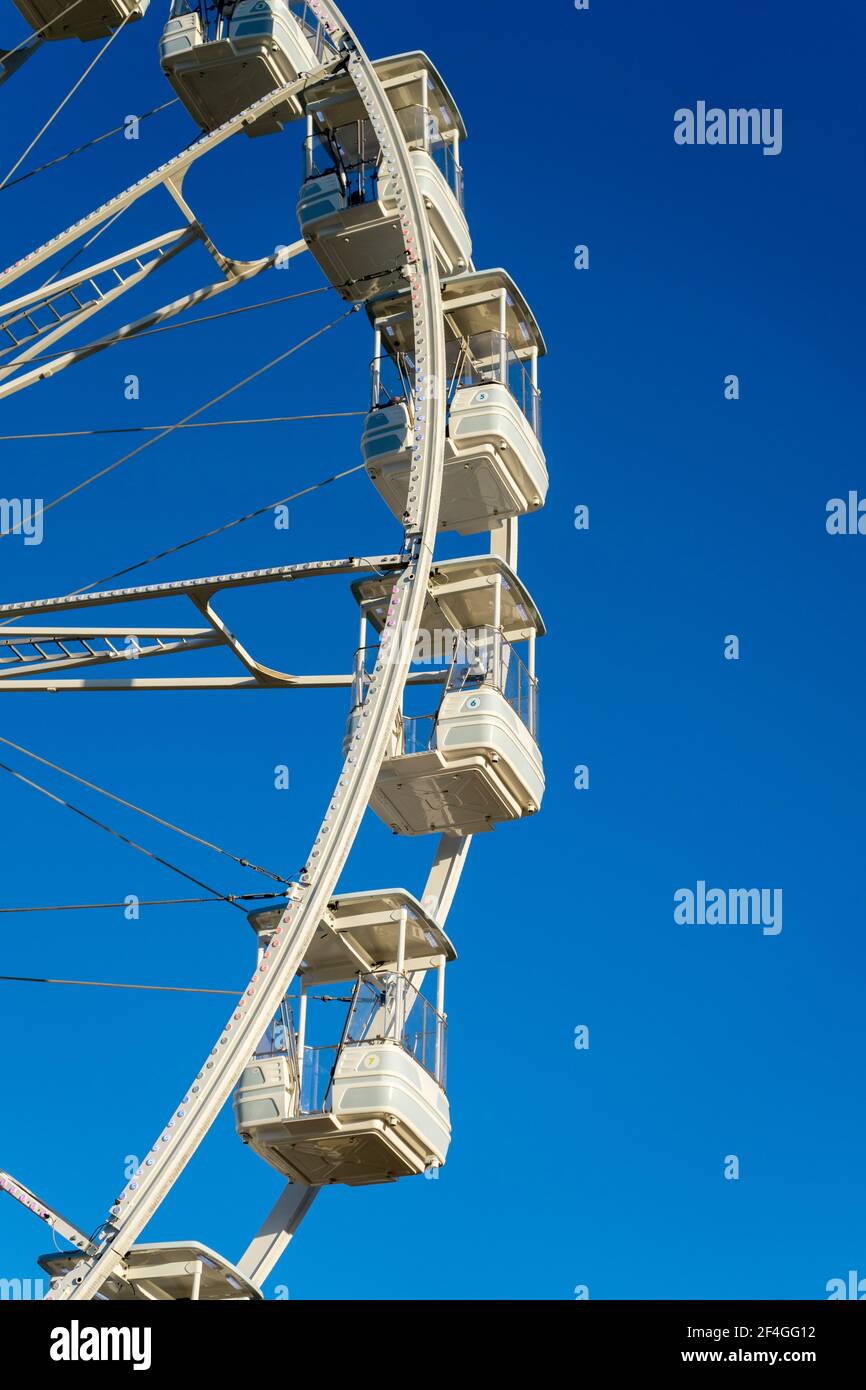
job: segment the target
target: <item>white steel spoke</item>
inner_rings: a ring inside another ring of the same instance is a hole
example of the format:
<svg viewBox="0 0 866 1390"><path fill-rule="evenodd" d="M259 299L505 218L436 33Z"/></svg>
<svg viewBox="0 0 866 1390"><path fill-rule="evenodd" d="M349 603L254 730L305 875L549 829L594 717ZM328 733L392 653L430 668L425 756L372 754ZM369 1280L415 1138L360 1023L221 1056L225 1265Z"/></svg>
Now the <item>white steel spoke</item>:
<svg viewBox="0 0 866 1390"><path fill-rule="evenodd" d="M390 555L304 562L265 569L233 572L212 576L111 590L0 605L0 619L10 619L37 611L43 613L185 595L195 598L202 596L209 597L227 589L335 575L399 570L404 563L400 556Z"/></svg>

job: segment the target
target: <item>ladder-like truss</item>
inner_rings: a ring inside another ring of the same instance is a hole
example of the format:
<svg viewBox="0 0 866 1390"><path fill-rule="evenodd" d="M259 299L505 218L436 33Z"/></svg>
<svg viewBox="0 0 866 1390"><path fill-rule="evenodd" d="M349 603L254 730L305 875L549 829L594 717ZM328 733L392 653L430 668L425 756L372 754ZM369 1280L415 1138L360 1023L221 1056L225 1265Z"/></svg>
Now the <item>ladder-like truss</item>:
<svg viewBox="0 0 866 1390"><path fill-rule="evenodd" d="M212 606L216 595L225 590L340 575L399 573L406 565L401 556L387 555L313 562L43 600L0 605L0 625L14 621L14 627L0 627L0 691L86 691L312 689L349 687L356 678L354 673L298 674L274 670L257 661L225 624ZM79 626L24 627L17 621L25 617L180 597L187 598L207 621L207 628L153 628L129 624L111 627ZM91 680L45 677L45 671L59 672L213 647L220 647L232 653L249 674L245 676L211 676L148 678L125 676ZM415 683L434 683L437 673L415 673L408 678Z"/></svg>

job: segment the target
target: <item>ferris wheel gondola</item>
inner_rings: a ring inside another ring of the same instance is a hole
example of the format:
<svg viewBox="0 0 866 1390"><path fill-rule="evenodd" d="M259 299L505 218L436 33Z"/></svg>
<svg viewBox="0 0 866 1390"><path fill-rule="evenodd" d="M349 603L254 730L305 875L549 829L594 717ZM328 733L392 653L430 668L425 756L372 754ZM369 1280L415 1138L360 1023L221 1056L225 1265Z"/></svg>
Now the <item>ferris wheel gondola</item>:
<svg viewBox="0 0 866 1390"><path fill-rule="evenodd" d="M278 87L318 68L326 43L324 31L308 5L291 0L219 0L211 6L204 0L174 0L160 42L160 63L170 84L201 128L210 132ZM246 135L257 136L274 133L302 114L304 103L300 91L245 127Z"/></svg>

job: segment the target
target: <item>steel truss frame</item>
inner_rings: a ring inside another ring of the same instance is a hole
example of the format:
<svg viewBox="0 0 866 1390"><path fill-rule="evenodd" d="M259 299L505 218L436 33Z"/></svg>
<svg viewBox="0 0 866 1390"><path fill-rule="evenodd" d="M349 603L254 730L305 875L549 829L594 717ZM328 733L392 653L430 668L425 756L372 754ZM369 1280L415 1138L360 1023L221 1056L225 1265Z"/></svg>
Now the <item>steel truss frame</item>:
<svg viewBox="0 0 866 1390"><path fill-rule="evenodd" d="M219 251L184 196L183 182L192 165L272 108L340 69L346 60L338 56L293 82L279 87L39 247L0 274L0 291L54 256L89 236L88 245L143 196L163 187L185 218L185 227L170 230L61 279L47 281L39 288L0 304L0 334L10 341L0 351L0 358L13 351L12 359L0 366L0 400L184 311L252 278L275 265L277 253L252 261L236 261ZM92 342L25 371L21 370L36 357L154 273L193 243L203 244L221 270L224 279L186 295ZM302 239L279 251L281 265L308 249ZM106 276L114 278L106 290L98 283ZM25 325L25 337L16 337L16 325Z"/></svg>
<svg viewBox="0 0 866 1390"><path fill-rule="evenodd" d="M88 691L310 689L351 687L357 679L356 672L318 675L299 675L272 669L257 661L217 614L212 601L220 591L334 575L399 572L406 562L398 555L297 563L280 567L13 604L0 605L0 624L15 622L15 626L0 626L0 692L84 692ZM53 673L214 647L228 648L248 673L247 677L210 676L90 680L41 678L48 671ZM108 627L85 625L22 626L17 619L30 613L46 614L177 597L187 597L209 624L206 628L144 627L131 623ZM407 679L411 684L436 684L444 680L444 671L411 673Z"/></svg>

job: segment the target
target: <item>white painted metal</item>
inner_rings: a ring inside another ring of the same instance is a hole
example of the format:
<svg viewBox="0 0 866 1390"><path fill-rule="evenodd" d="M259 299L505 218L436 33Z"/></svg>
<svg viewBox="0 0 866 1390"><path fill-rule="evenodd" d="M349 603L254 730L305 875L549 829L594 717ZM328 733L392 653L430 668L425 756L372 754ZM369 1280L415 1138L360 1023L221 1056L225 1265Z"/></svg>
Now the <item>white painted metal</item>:
<svg viewBox="0 0 866 1390"><path fill-rule="evenodd" d="M307 176L301 188L297 211L302 233L331 285L349 302L358 302L397 286L405 287L403 272L406 256L401 234L397 204L373 133L365 119L365 109L344 74L318 85L309 107L306 147ZM471 266L472 241L461 202L460 138L466 135L462 119L439 74L424 53L412 53L377 60L375 68L401 123L427 213L441 273L447 277ZM447 150L452 160L449 179L434 158L436 150Z"/></svg>
<svg viewBox="0 0 866 1390"><path fill-rule="evenodd" d="M216 1301L260 1301L260 1288L237 1267L208 1247L194 1241L136 1244L118 1268L102 1285L101 1296L113 1301L172 1301L182 1299ZM76 1266L75 1255L54 1252L39 1259L39 1265L57 1281L67 1277Z"/></svg>
<svg viewBox="0 0 866 1390"><path fill-rule="evenodd" d="M132 260L138 268L121 277L116 270L117 282L105 291L101 291L93 277L100 272L95 270L89 278L95 293L76 309L64 315L61 321L52 328L50 324L38 327L33 316L39 309L49 308L57 297L50 291L41 295L41 302L28 312L28 321L35 326L28 339L29 346L0 368L0 381L3 381L50 346L133 289L157 270L161 269L196 240L196 233L191 230L181 234L171 233L174 243L167 250L159 252L143 263L137 258L143 253L142 248L135 248L119 259L125 261ZM43 380L58 370L55 364L47 364L0 387L0 397L8 396L37 380Z"/></svg>
<svg viewBox="0 0 866 1390"><path fill-rule="evenodd" d="M130 1182L111 1211L112 1226L95 1257L82 1261L59 1281L50 1298L92 1298L115 1271L200 1144L229 1095L298 968L343 867L371 794L399 704L425 599L436 534L444 448L444 342L435 254L423 202L397 119L373 68L331 0L313 0L313 7L342 53L383 145L411 259L409 271L417 351L416 413L419 425L414 474L408 500L404 565L391 601L391 619L367 693L364 725L357 731L320 831L312 847L305 870L266 955L198 1075L148 1154L140 1173Z"/></svg>
<svg viewBox="0 0 866 1390"><path fill-rule="evenodd" d="M39 288L0 305L0 316L8 315L27 308L33 308L50 303L61 295L81 286L95 277L118 269L127 261L137 259L151 251L158 251L178 240L183 234L184 228L172 230L155 237L125 252L111 256L85 269L53 281L48 285ZM7 324L5 320L0 325L0 330L7 330Z"/></svg>
<svg viewBox="0 0 866 1390"><path fill-rule="evenodd" d="M164 1247L137 1244L137 1238L194 1154L243 1071L323 923L356 966L372 959L364 943L360 908L358 932L340 931L341 910L328 905L388 753L405 684L442 682L447 671L410 672L416 637L426 618L450 602L454 619L491 607L496 626L513 624L513 637L529 637L533 661L535 631L544 629L515 574L517 520L491 531L492 563L481 559L473 576L460 575L468 598L454 599L461 585L438 565L429 591L445 458L445 333L440 294L441 242L430 230L430 200L400 121L399 107L331 0L310 0L336 54L299 81L284 84L0 275L0 289L110 220L156 186L165 187L219 264L226 279L46 365L55 371L242 280L273 262L237 263L219 255L182 196L183 177L190 165L230 136L304 101L306 90L343 64L348 76L339 79L369 119L384 153L382 172L397 219L408 288L402 305L403 329L411 336L416 372L411 406L417 434L408 463L402 554L323 562L0 606L0 621L8 625L1 641L27 650L10 661L10 675L116 660L106 652L112 639L135 636L131 628L26 628L23 621L34 616L184 594L206 618L207 629L139 629L138 637L186 650L193 646L227 646L247 669L244 677L135 678L101 681L10 679L0 671L0 690L317 688L358 683L358 671L330 676L298 676L261 667L213 612L212 598L223 589L335 574L385 574L385 584L362 609L361 646L369 612L380 635L377 665L363 683L363 705L348 743L345 764L302 875L267 940L260 939L255 973L194 1081L110 1213L109 1223L80 1261L68 1256L50 1268L57 1279L50 1298L135 1297L255 1297L315 1199L316 1186L288 1186L237 1267L192 1242ZM440 931L451 906L470 844L472 826L447 823L425 889L421 906ZM428 1107L439 1128L414 1141L405 1116L390 1137L398 1171L415 1172L443 1161L450 1132L445 1093L427 1076L436 1091ZM418 990L428 969L437 969L437 1010L444 1012L444 950L418 954L405 905L400 909L396 964ZM30 660L28 642L77 640L100 645L94 654L43 652ZM397 1111L407 1055L395 1046L387 1065ZM303 1044L309 972L302 982L298 1043ZM478 302L496 299L496 313L504 313L502 296L487 288ZM449 133L456 160L462 127ZM340 1074L340 1087L355 1082Z"/></svg>
<svg viewBox="0 0 866 1390"><path fill-rule="evenodd" d="M317 67L317 56L310 40L285 0L239 0L229 13L227 23L220 17L216 24L219 31L209 38L201 13L186 0L174 0L160 42L160 63L171 85L198 124L211 131L275 87L286 84ZM303 112L299 95L272 109L246 129L251 137L274 133Z"/></svg>
<svg viewBox="0 0 866 1390"><path fill-rule="evenodd" d="M0 274L0 292L8 285L126 210L142 197L160 187L172 185L176 191L181 188L184 176L192 165L251 123L303 89L306 84L326 75L338 65L339 60L330 60L303 78L279 88L265 96L209 134L202 137L163 165L102 205L16 262Z"/></svg>
<svg viewBox="0 0 866 1390"><path fill-rule="evenodd" d="M419 752L404 743L401 729L391 755L384 760L370 806L395 833L409 836L443 832L465 836L490 831L502 822L534 814L541 804L545 783L540 753L532 733L499 690L484 686L462 692L447 692L437 708L430 747Z"/></svg>
<svg viewBox="0 0 866 1390"><path fill-rule="evenodd" d="M305 562L257 570L243 571L119 589L95 591L0 605L0 620L15 620L28 614L66 611L180 595L211 597L224 589L252 586L281 581L289 582L301 579L382 570L401 570L403 562L398 555L386 555Z"/></svg>
<svg viewBox="0 0 866 1390"><path fill-rule="evenodd" d="M318 1188L288 1184L238 1264L238 1268L251 1283L260 1289L286 1250L316 1197Z"/></svg>
<svg viewBox="0 0 866 1390"><path fill-rule="evenodd" d="M100 680L11 678L0 677L0 693L21 692L75 693L171 691L188 693L207 690L232 691L249 691L297 689L333 689L351 687L355 681L354 673L291 675L269 671L267 678L245 677L217 677L117 678ZM441 684L446 672L412 673L407 679L407 684ZM160 655L157 650L149 655Z"/></svg>
<svg viewBox="0 0 866 1390"><path fill-rule="evenodd" d="M450 962L456 959L456 951L438 921L412 895L401 887L338 895L332 900L304 957L301 968L303 983L308 986L347 980L359 972L392 971L402 974L407 965L414 971L427 969L441 957ZM248 917L260 946L268 944L281 919L280 908L263 908L249 913ZM394 921L403 922L402 943L395 937Z"/></svg>
<svg viewBox="0 0 866 1390"><path fill-rule="evenodd" d="M0 1171L0 1191L6 1192L40 1219L47 1223L56 1234L82 1251L89 1253L96 1249L93 1242L77 1227L63 1217L5 1171Z"/></svg>
<svg viewBox="0 0 866 1390"><path fill-rule="evenodd" d="M63 354L27 372L22 372L12 380L0 386L0 399L36 383L50 378L66 368L120 343L195 306L239 285L271 268L276 260L272 255L226 279L187 294L100 338ZM280 253L281 261L287 261L306 247L302 242ZM195 238L191 236L184 239L184 246ZM46 343L42 339L39 351Z"/></svg>
<svg viewBox="0 0 866 1390"><path fill-rule="evenodd" d="M260 1287L289 1245L320 1189L289 1183L238 1265L250 1279ZM443 929L448 918L472 839L444 835L440 839L422 898L422 905L430 919ZM307 997L302 985L299 1013L298 1037L299 1063L302 1067ZM444 971L440 965L437 998L437 1010L444 1018ZM426 972L419 970L410 973L411 984L420 992Z"/></svg>
<svg viewBox="0 0 866 1390"><path fill-rule="evenodd" d="M503 634L509 641L519 640L532 631L543 636L545 629L541 615L530 593L512 566L497 555L482 555L435 562L429 580L429 597L422 616L421 630L433 636L459 633L493 626L502 628ZM352 586L356 599L365 605L368 621L377 633L382 630L394 578L388 574L356 581ZM497 586L500 594L499 623L495 610Z"/></svg>
<svg viewBox="0 0 866 1390"><path fill-rule="evenodd" d="M446 961L454 957L453 947L416 901L400 889L345 896L331 903L331 921L323 920L302 964L303 999L313 985L347 983L352 992L336 1051L337 1036L318 1040L309 1057L313 1070L308 1088L303 1081L308 1061L303 1050L304 1027L298 1027L298 1046L302 1069L290 1036L291 1020L282 1015L244 1071L235 1095L234 1108L239 1135L269 1164L299 1183L361 1185L391 1181L444 1163L450 1138L450 1117L444 1089L444 1021L406 975L407 968L439 971L438 1000ZM264 911L250 916L259 934L269 931L280 913ZM372 1018L369 1011L377 995L383 1000Z"/></svg>
<svg viewBox="0 0 866 1390"><path fill-rule="evenodd" d="M6 51L0 51L0 87L41 47L42 41L40 37L33 35L29 40L17 45L14 49Z"/></svg>
<svg viewBox="0 0 866 1390"><path fill-rule="evenodd" d="M0 626L0 691L131 691L158 690L340 688L357 683L357 674L299 675L275 670L256 661L214 610L212 600L221 590L374 570L378 573L400 573L403 561L393 556L314 562L218 576L0 606L0 619L13 622L29 613L45 614L181 596L187 597L207 620L208 629L156 629L128 626L108 628L34 628ZM63 671L142 656L168 655L220 645L230 650L248 672L248 678L199 676L158 678L117 677L106 680L20 679L50 671ZM29 644L26 635L45 637L61 650L50 654L38 651L28 664L19 649ZM437 683L445 677L443 672L413 673L409 678L412 683ZM76 637L83 651L71 652L61 644ZM114 639L127 639L125 648L114 650ZM3 646L13 653L4 663ZM146 638L155 639L151 647L142 640ZM171 645L160 638L176 638ZM102 644L95 652L91 644Z"/></svg>
<svg viewBox="0 0 866 1390"><path fill-rule="evenodd" d="M219 634L210 629L105 629L57 628L14 628L5 637L0 629L0 683L11 676L20 677L52 671L63 671L203 649L221 645Z"/></svg>
<svg viewBox="0 0 866 1390"><path fill-rule="evenodd" d="M512 279L500 268L452 276L442 283L450 382L447 435L440 528L468 535L497 528L506 520L530 513L545 504L549 478L540 439L540 398L537 388L537 359L546 349L534 315ZM402 383L411 378L413 338L404 289L400 287L379 295L367 305L376 344L372 404L362 433L361 448L368 474L392 513L399 518L405 507L414 423L412 405L404 390L383 389L378 344L383 344Z"/></svg>
<svg viewBox="0 0 866 1390"><path fill-rule="evenodd" d="M449 1103L442 1086L396 1041L385 1036L363 1045L341 1047L337 1056L327 1110L298 1115L292 1097L295 1090L288 1084L289 1062L284 1056L248 1064L237 1094L238 1125L244 1139L269 1164L299 1184L365 1186L422 1174L430 1165L441 1166L447 1155L451 1135ZM268 1103L276 1107L271 1119L256 1121L243 1118L244 1110ZM265 1072L262 1082L255 1074Z"/></svg>

